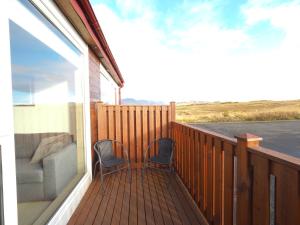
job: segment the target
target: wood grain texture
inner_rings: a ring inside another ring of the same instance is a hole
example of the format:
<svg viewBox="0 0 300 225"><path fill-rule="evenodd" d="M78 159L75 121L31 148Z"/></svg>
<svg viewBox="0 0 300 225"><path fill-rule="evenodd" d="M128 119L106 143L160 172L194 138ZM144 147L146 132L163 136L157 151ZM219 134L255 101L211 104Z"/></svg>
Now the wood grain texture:
<svg viewBox="0 0 300 225"><path fill-rule="evenodd" d="M150 143L156 139L163 137L171 137L171 131L167 130L171 127L170 123L172 118L171 105L159 106L149 106L107 105L100 103L96 103L95 106L97 109L97 125L98 129L97 132L98 140L105 139L107 138L119 141L129 150L129 155L133 166L140 166L143 161L143 153ZM123 155L120 149L119 145L114 145L115 152L117 156L122 157ZM156 153L157 155L157 146L154 146L148 156L150 156Z"/></svg>
<svg viewBox="0 0 300 225"><path fill-rule="evenodd" d="M140 180L141 174L140 168L132 170L132 183L130 184L125 171L107 177L104 181L105 190L100 192L99 185L100 187L99 179L94 180L91 186L81 202L76 212L71 218L68 223L69 225L82 224L80 225L93 224L115 224L164 225L207 225L202 223L199 210L194 205L191 199L186 196L184 188L181 183L177 180L176 175L170 176L160 172L148 170L145 174L144 180Z"/></svg>

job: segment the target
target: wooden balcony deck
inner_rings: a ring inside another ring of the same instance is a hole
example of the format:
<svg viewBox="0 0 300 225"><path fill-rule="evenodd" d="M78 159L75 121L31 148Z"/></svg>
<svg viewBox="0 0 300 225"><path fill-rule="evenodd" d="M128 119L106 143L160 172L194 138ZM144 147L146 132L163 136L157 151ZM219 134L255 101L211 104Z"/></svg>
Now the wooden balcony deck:
<svg viewBox="0 0 300 225"><path fill-rule="evenodd" d="M109 224L132 225L138 224L157 225L203 225L207 224L203 219L199 210L176 175L167 175L159 171L149 170L145 173L144 181L142 182L140 169L134 169L132 172L132 181L130 185L126 171L108 176L105 179L103 189L100 189L100 182L99 178L93 181L81 202L69 222L68 225Z"/></svg>

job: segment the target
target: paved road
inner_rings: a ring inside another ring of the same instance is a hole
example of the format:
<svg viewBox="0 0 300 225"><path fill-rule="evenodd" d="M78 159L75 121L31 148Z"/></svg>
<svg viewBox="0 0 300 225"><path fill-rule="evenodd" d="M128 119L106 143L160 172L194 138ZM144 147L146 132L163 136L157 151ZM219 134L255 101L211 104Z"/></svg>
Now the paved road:
<svg viewBox="0 0 300 225"><path fill-rule="evenodd" d="M251 133L263 137L262 146L288 154L298 157L300 157L300 121L277 121L273 122L254 122L232 123L211 123L195 124L191 124L194 126L201 127L223 134L228 136L233 137L238 134L247 133Z"/></svg>

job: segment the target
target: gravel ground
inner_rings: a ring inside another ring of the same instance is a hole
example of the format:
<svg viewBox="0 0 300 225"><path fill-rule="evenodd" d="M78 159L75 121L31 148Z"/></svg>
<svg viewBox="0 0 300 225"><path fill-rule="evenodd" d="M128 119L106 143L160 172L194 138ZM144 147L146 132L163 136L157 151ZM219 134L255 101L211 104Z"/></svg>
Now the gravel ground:
<svg viewBox="0 0 300 225"><path fill-rule="evenodd" d="M197 127L201 127L232 137L239 134L246 133L251 133L264 138L263 139L262 146L268 148L294 156L300 157L300 120L298 121L283 121L261 122L251 122L229 123L212 123L190 124Z"/></svg>

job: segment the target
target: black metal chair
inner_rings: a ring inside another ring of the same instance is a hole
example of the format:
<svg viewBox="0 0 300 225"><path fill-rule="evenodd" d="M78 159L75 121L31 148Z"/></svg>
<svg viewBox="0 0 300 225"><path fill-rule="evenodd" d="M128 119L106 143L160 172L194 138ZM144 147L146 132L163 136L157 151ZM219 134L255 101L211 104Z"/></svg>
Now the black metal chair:
<svg viewBox="0 0 300 225"><path fill-rule="evenodd" d="M101 184L103 184L104 176L127 168L128 170L129 178L131 182L131 170L130 161L128 155L128 151L121 142L114 140L104 139L106 140L101 140L96 142L94 145L94 150L98 156L98 160L95 165L94 172L94 176L98 163L99 165L99 170L100 174ZM115 156L114 154L113 143L119 144L124 154L123 154L125 158L120 158ZM104 170L109 170L108 172L104 173Z"/></svg>
<svg viewBox="0 0 300 225"><path fill-rule="evenodd" d="M144 176L144 173L147 168L151 168L163 170L167 170L163 168L167 167L169 172L173 172L173 155L175 148L175 141L174 141L170 138L162 138L155 140L151 143L150 143L148 147L144 152L144 161L142 173L142 176ZM147 157L149 152L154 144L155 144L158 143L158 155L150 157ZM158 164L161 167L157 167Z"/></svg>

